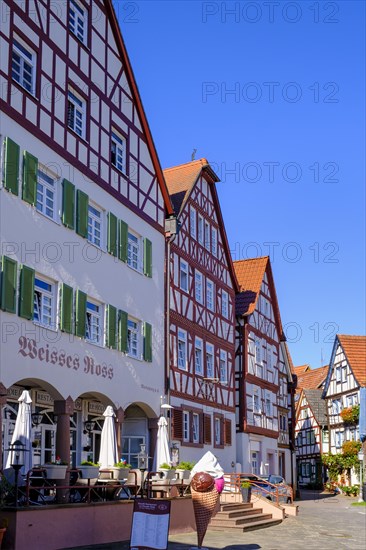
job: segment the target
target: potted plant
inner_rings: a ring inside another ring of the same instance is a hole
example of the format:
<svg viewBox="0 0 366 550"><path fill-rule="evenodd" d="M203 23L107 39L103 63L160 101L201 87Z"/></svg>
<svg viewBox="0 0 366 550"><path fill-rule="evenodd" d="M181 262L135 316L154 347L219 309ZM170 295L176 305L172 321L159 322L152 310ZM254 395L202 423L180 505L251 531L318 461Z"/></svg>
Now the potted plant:
<svg viewBox="0 0 366 550"><path fill-rule="evenodd" d="M242 498L243 502L248 503L250 502L251 498L251 483L248 481L242 481L240 485L241 492L242 494Z"/></svg>
<svg viewBox="0 0 366 550"><path fill-rule="evenodd" d="M165 479L173 479L175 476L175 467L170 466L168 463L163 463L159 466L158 471L161 472L162 472L164 480Z"/></svg>
<svg viewBox="0 0 366 550"><path fill-rule="evenodd" d="M118 480L127 479L129 470L131 469L131 464L127 464L126 460L122 460L118 462L114 464L114 465L111 469L113 472L113 479Z"/></svg>
<svg viewBox="0 0 366 550"><path fill-rule="evenodd" d="M176 470L177 476L178 476L180 480L186 480L190 478L190 473L193 468L195 464L194 462L186 461L182 461L177 465Z"/></svg>
<svg viewBox="0 0 366 550"><path fill-rule="evenodd" d="M87 479L97 478L99 474L99 464L95 463L91 461L87 460L87 461L80 462L82 463L78 466L78 468L81 472L82 478Z"/></svg>
<svg viewBox="0 0 366 550"><path fill-rule="evenodd" d="M55 460L56 461L51 461L46 463L43 467L46 471L47 478L55 480L56 479L65 479L66 475L66 471L68 467L68 462L63 461L58 455Z"/></svg>

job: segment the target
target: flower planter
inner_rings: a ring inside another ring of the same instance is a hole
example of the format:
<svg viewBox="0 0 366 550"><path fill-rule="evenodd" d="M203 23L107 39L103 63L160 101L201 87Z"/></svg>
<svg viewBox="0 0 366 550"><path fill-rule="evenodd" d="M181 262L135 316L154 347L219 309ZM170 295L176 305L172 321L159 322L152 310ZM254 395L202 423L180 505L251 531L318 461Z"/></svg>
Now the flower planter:
<svg viewBox="0 0 366 550"><path fill-rule="evenodd" d="M97 478L99 474L99 466L89 466L85 465L85 466L80 465L78 468L80 470L82 478L85 479L90 479Z"/></svg>
<svg viewBox="0 0 366 550"><path fill-rule="evenodd" d="M57 465L49 464L51 465L46 465L42 466L46 469L46 475L48 479L65 479L66 475L66 471L68 467L67 465Z"/></svg>
<svg viewBox="0 0 366 550"><path fill-rule="evenodd" d="M251 492L252 488L250 487L248 488L241 488L242 497L242 501L245 503L249 503L251 499Z"/></svg>
<svg viewBox="0 0 366 550"><path fill-rule="evenodd" d="M116 480L120 480L127 479L129 471L129 468L124 468L112 467L111 469L113 473L113 479Z"/></svg>

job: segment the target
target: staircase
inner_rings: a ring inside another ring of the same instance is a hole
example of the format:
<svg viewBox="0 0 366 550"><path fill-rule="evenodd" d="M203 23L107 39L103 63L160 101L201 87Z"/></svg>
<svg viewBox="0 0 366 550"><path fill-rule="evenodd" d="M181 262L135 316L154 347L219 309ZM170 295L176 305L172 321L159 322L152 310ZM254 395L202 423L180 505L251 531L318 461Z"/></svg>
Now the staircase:
<svg viewBox="0 0 366 550"><path fill-rule="evenodd" d="M262 509L254 509L252 503L235 503L231 504L221 504L220 510L211 521L208 528L209 530L218 531L238 530L244 532L272 526L281 523L282 519L274 519L270 513L264 514Z"/></svg>

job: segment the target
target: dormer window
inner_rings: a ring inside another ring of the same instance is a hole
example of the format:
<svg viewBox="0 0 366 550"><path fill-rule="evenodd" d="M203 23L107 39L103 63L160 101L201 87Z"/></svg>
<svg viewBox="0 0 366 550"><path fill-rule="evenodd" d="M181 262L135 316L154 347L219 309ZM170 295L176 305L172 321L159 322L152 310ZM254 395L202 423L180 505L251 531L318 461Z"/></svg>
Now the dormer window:
<svg viewBox="0 0 366 550"><path fill-rule="evenodd" d="M87 15L87 10L81 3L76 0L70 0L69 9L69 29L78 39L81 42L85 45L87 44L87 24L88 20Z"/></svg>

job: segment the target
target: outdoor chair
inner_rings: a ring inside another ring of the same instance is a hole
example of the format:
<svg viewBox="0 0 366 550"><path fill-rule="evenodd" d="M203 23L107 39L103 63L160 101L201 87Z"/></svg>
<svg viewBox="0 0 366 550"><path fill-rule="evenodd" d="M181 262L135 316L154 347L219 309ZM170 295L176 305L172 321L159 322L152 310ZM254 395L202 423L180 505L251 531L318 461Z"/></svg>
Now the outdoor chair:
<svg viewBox="0 0 366 550"><path fill-rule="evenodd" d="M130 496L135 498L138 496L142 497L144 492L144 488L148 472L143 472L138 469L130 469L126 481L123 485L123 489L128 491Z"/></svg>

